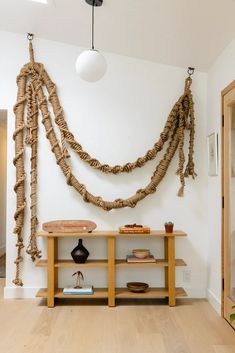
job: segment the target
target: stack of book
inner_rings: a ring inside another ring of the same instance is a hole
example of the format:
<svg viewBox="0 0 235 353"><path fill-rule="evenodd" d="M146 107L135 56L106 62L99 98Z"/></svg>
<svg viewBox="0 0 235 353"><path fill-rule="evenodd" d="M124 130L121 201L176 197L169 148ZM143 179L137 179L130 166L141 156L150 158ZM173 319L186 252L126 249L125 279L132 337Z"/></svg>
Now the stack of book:
<svg viewBox="0 0 235 353"><path fill-rule="evenodd" d="M126 259L127 261L127 263L156 263L156 260L153 255L150 254L149 256L142 258L137 257L133 255L127 255Z"/></svg>
<svg viewBox="0 0 235 353"><path fill-rule="evenodd" d="M65 287L63 290L63 294L81 295L90 295L94 294L93 286L88 285L80 288L75 288L71 286Z"/></svg>
<svg viewBox="0 0 235 353"><path fill-rule="evenodd" d="M151 229L149 228L151 227L135 226L132 227L128 226L122 226L124 227L119 227L119 233L122 234L149 234Z"/></svg>

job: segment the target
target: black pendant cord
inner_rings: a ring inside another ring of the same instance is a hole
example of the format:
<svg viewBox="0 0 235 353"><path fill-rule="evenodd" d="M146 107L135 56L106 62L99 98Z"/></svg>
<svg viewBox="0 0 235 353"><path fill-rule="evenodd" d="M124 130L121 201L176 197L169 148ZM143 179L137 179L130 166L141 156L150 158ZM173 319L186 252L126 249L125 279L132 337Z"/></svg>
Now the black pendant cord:
<svg viewBox="0 0 235 353"><path fill-rule="evenodd" d="M91 49L94 50L95 50L95 18L95 7L99 7L102 6L103 2L103 0L85 0L87 4L91 5L92 7L92 13L91 30L92 37L91 44Z"/></svg>
<svg viewBox="0 0 235 353"><path fill-rule="evenodd" d="M95 4L95 0L94 0L92 6L92 50L94 50L94 24L95 20L94 15Z"/></svg>

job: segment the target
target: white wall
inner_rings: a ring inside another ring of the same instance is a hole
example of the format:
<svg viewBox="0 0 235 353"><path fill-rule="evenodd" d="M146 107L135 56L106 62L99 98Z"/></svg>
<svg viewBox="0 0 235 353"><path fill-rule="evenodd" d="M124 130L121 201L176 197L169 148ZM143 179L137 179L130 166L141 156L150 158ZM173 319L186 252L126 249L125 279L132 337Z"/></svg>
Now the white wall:
<svg viewBox="0 0 235 353"><path fill-rule="evenodd" d="M1 110L0 113L0 255L5 252L6 240L6 180L7 158L7 113L5 110Z"/></svg>
<svg viewBox="0 0 235 353"><path fill-rule="evenodd" d="M209 235L208 262L208 298L217 310L219 313L221 302L221 172L219 168L219 177L208 177L208 196L209 204L214 206L208 208L208 223ZM208 73L208 125L207 130L208 134L215 132L219 132L219 159L221 160L221 109L221 91L230 83L235 79L235 41L234 39L218 58ZM220 169L221 163L220 162L219 167Z"/></svg>
<svg viewBox="0 0 235 353"><path fill-rule="evenodd" d="M82 50L76 47L50 41L36 39L34 43L37 60L44 63L53 80L57 83L60 98L71 130L87 151L104 162L114 165L132 161L147 151L158 138L169 112L183 90L186 70L178 68L116 55L105 54L108 64L108 72L104 79L94 84L89 84L81 81L74 71L74 65L77 54ZM106 212L82 201L81 197L68 187L52 154L42 126L40 125L38 202L40 229L42 222L55 219L90 219L96 222L99 229L115 229L120 225L133 222L143 223L160 230L166 220L173 220L177 228L185 231L189 234L189 238L177 240L177 257L185 259L191 272L191 282L183 283L182 269L177 269L177 284L186 288L192 297L206 297L207 271L207 217L206 198L207 182L206 159L206 73L196 72L193 84L193 91L195 100L196 118L195 160L198 177L195 182L188 180L184 199L176 196L180 184L175 174L178 162L177 155L168 171L167 175L159 186L157 192L140 203L133 209L124 209ZM8 186L7 235L7 278L5 296L33 296L38 288L46 285L45 269L35 269L26 255L22 270L25 287L16 289L11 282L14 276L15 239L11 232L14 226L13 216L15 208L15 196L12 190L15 180L15 171L12 165L14 146L11 138L14 128L14 118L12 107L16 99L16 89L15 78L21 67L28 61L27 44L25 36L0 31L1 52L5 54L0 56L0 90L1 104L9 109ZM127 197L134 193L136 189L146 185L158 160L151 162L144 168L129 175L113 176L104 175L81 162L73 153L72 164L76 176L87 185L88 190L112 200L118 197ZM125 270L118 272L118 286L124 286L127 280L144 280L155 286L163 284L163 274L161 270L143 269L141 271ZM117 253L118 257L123 257L135 247L149 247L157 257L163 256L163 249L161 240L128 240L124 239L118 242ZM93 258L105 257L105 244L103 240L88 240L84 242ZM103 270L84 271L87 280L97 286L106 285L106 276ZM60 247L60 257L66 258L75 245L75 240L63 240ZM72 271L65 271L60 274L60 285L69 284ZM27 212L25 239L29 236L29 216ZM39 243L46 258L45 244L41 239Z"/></svg>

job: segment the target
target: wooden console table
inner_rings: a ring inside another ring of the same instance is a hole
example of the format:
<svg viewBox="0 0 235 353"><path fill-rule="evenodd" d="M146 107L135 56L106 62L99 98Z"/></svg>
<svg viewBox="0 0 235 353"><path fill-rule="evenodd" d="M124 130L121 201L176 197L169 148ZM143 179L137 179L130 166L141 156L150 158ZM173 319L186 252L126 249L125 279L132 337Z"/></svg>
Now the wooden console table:
<svg viewBox="0 0 235 353"><path fill-rule="evenodd" d="M115 306L115 299L124 298L151 298L168 297L169 306L175 306L176 302L176 297L187 296L183 288L175 288L175 266L186 266L186 263L181 259L175 259L175 237L188 235L181 231L175 231L172 233L166 233L163 231L154 231L149 234L120 234L116 231L95 231L91 233L48 233L44 232L36 234L39 237L45 237L47 241L48 260L39 260L35 266L47 268L47 280L48 286L39 290L37 297L47 298L47 303L50 308L54 307L54 298L107 298L109 307ZM58 272L59 268L77 268L81 269L85 267L102 267L107 268L108 280L108 288L94 288L94 295L68 295L63 294L63 289L58 288ZM126 238L132 238L143 237L147 239L154 237L162 237L164 240L164 259L157 259L156 263L127 263L126 259L120 260L115 260L115 248L116 242L119 237ZM92 259L83 264L77 264L70 260L62 260L58 259L58 238L66 238L73 237L98 239L102 237L107 239L107 259L99 260ZM163 267L165 270L165 288L149 288L145 293L135 293L131 292L126 288L115 288L115 274L117 269L125 267L133 268L140 267Z"/></svg>

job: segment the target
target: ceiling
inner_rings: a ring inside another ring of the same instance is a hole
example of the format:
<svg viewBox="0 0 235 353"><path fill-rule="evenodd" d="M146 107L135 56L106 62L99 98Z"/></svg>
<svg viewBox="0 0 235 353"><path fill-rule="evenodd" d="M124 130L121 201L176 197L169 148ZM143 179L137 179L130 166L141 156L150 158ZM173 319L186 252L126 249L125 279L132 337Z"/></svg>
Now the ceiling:
<svg viewBox="0 0 235 353"><path fill-rule="evenodd" d="M230 0L104 0L104 5L96 10L96 47L100 50L182 67L193 66L202 71L207 71L220 53L235 37L235 0ZM0 30L4 30L23 33L32 32L38 37L49 39L84 47L90 47L90 21L91 7L83 0L48 0L48 5L28 0L0 0Z"/></svg>

